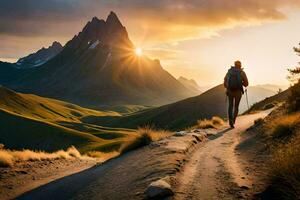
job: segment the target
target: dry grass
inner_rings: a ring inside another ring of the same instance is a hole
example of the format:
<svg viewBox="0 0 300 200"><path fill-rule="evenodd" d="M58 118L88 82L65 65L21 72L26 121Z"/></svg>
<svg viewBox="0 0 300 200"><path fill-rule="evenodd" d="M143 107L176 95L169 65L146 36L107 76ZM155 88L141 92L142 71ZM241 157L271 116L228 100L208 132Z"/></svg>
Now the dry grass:
<svg viewBox="0 0 300 200"><path fill-rule="evenodd" d="M41 151L24 150L20 151L11 150L3 149L5 148L0 149L0 167L5 167L12 166L15 162L24 161L39 161L43 160L60 159L81 158L83 158L82 157L78 150L73 146L70 146L66 151L60 150L53 153L48 153Z"/></svg>
<svg viewBox="0 0 300 200"><path fill-rule="evenodd" d="M276 193L280 194L281 199L300 199L300 134L299 134L286 144L283 144L279 146L274 154L271 165L271 171L273 187Z"/></svg>
<svg viewBox="0 0 300 200"><path fill-rule="evenodd" d="M271 138L276 139L281 139L288 138L294 134L296 129L297 125L300 124L300 113L293 113L295 114L285 115L284 115L273 120L265 127L266 131Z"/></svg>
<svg viewBox="0 0 300 200"><path fill-rule="evenodd" d="M137 129L138 136L132 138L122 144L119 150L120 154L139 148L150 144L151 142L160 140L167 137L171 136L172 134L171 132L163 130L156 130L149 126L144 126L146 127L141 127Z"/></svg>
<svg viewBox="0 0 300 200"><path fill-rule="evenodd" d="M88 152L87 155L88 156L94 158L96 158L100 160L100 162L104 162L111 159L116 157L120 155L121 154L117 151L107 152L94 151L90 151L92 152Z"/></svg>
<svg viewBox="0 0 300 200"><path fill-rule="evenodd" d="M272 150L270 163L269 164L269 169L270 185L267 191L268 191L273 198L273 196L279 199L300 199L300 128L300 112L292 113L288 114L285 108L282 107L283 110L276 113L268 120L264 121L263 130L267 137L267 142Z"/></svg>
<svg viewBox="0 0 300 200"><path fill-rule="evenodd" d="M222 120L220 117L214 116L215 117L211 117L213 118L209 120L208 119L200 120L197 121L197 124L195 128L205 129L214 128L218 128L224 124L223 118Z"/></svg>
<svg viewBox="0 0 300 200"><path fill-rule="evenodd" d="M8 167L13 165L13 156L9 154L9 153L3 150L0 150L0 167Z"/></svg>

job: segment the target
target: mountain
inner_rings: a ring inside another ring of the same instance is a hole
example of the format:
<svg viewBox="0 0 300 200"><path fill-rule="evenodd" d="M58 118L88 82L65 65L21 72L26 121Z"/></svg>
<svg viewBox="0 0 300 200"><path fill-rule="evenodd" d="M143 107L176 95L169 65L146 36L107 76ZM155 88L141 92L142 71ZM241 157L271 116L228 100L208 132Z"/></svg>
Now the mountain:
<svg viewBox="0 0 300 200"><path fill-rule="evenodd" d="M153 125L156 127L164 129L177 130L187 128L196 124L197 120L201 119L210 118L214 116L219 116L223 118L227 118L227 101L225 93L225 89L222 84L215 87L195 97L188 98L174 103L154 108L150 108L146 110L123 116L101 117L90 117L84 118L84 121L100 125L114 127L121 127L134 128L146 125ZM255 103L264 99L269 96L274 95L274 92L258 87L253 86L248 88L248 94L250 106ZM243 95L240 106L240 114L247 110L246 96Z"/></svg>
<svg viewBox="0 0 300 200"><path fill-rule="evenodd" d="M290 88L289 88L285 90L272 96L266 98L252 105L252 107L246 112L249 113L254 112L256 111L265 109L267 107L268 109L268 105L273 104L273 105L277 103L281 103L287 100L289 96L291 93Z"/></svg>
<svg viewBox="0 0 300 200"><path fill-rule="evenodd" d="M270 90L277 93L281 88L281 91L283 91L287 89L288 89L289 86L287 85L283 85L267 84L260 84L262 85L257 85L255 86L260 87L265 89Z"/></svg>
<svg viewBox="0 0 300 200"><path fill-rule="evenodd" d="M47 48L44 48L44 47L36 52L29 55L25 57L21 58L17 61L16 66L19 68L24 68L22 69L28 68L32 68L37 67L42 65L55 56L62 51L63 47L60 43L55 41L55 42L51 43L53 44Z"/></svg>
<svg viewBox="0 0 300 200"><path fill-rule="evenodd" d="M196 93L200 94L201 92L201 90L199 86L196 81L192 79L188 79L184 77L180 76L177 80L182 84L188 89L195 92Z"/></svg>
<svg viewBox="0 0 300 200"><path fill-rule="evenodd" d="M89 117L84 119L84 121L101 125L116 127L126 127L135 128L139 126L149 125L153 125L158 128L168 129L175 130L186 128L195 124L198 119L209 118L216 115L223 117L226 117L227 111L227 107L225 99L225 91L224 86L220 85L207 91L200 95L170 104L154 108L139 112L129 115L117 117Z"/></svg>
<svg viewBox="0 0 300 200"><path fill-rule="evenodd" d="M5 85L7 86L13 83L22 77L26 74L27 74L32 70L30 69L19 70L15 64L6 62L1 62L0 60L0 85Z"/></svg>
<svg viewBox="0 0 300 200"><path fill-rule="evenodd" d="M266 89L260 86L250 86L247 88L248 100L250 108L253 104L254 104L268 97L275 95L278 92L267 89ZM241 98L240 109L240 113L242 113L249 109L248 108L247 102L246 95L243 95L242 100Z"/></svg>
<svg viewBox="0 0 300 200"><path fill-rule="evenodd" d="M72 145L76 146L82 152L90 150L106 148L114 148L120 144L127 134L132 134L133 130L102 127L90 124L82 123L82 119L86 117L115 116L120 114L113 112L102 112L88 109L69 103L52 99L40 97L35 95L17 93L4 87L0 87L0 143L11 149L29 149L51 151L68 148Z"/></svg>
<svg viewBox="0 0 300 200"><path fill-rule="evenodd" d="M159 60L152 60L144 56L139 56L135 54L135 48L133 44L130 40L126 29L122 24L115 13L111 12L105 21L94 17L91 21L87 23L83 30L66 44L61 52L43 65L10 86L15 90L27 93L33 93L44 96L69 101L74 103L92 108L99 108L99 106L108 105L134 104L139 105L160 105L176 101L191 96L195 95L195 93L187 89L161 66Z"/></svg>

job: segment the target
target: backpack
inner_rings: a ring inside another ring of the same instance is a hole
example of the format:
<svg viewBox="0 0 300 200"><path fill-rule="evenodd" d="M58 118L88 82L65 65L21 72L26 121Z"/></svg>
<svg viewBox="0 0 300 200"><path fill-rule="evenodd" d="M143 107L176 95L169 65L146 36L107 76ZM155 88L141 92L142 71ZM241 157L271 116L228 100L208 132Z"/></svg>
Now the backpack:
<svg viewBox="0 0 300 200"><path fill-rule="evenodd" d="M237 67L232 67L228 70L227 77L227 89L234 91L235 90L240 90L242 91L243 89L241 73L241 70L236 68Z"/></svg>

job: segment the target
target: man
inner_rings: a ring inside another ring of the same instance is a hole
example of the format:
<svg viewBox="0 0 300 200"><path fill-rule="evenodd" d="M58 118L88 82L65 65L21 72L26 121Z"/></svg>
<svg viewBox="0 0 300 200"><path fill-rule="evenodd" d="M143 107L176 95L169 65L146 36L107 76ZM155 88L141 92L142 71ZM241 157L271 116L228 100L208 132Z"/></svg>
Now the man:
<svg viewBox="0 0 300 200"><path fill-rule="evenodd" d="M239 61L235 61L234 66L231 67L228 71L224 79L224 85L227 90L226 89L226 94L228 97L229 101L228 112L229 124L231 128L234 128L235 121L237 116L239 112L239 105L241 98L244 93L244 90L242 86L247 87L249 83L245 72L243 71L241 62Z"/></svg>

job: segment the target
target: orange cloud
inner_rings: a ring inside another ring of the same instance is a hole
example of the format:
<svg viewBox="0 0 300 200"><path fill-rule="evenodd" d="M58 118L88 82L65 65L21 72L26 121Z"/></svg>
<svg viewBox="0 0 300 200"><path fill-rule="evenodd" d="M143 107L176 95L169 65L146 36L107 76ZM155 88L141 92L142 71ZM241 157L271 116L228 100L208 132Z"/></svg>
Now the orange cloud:
<svg viewBox="0 0 300 200"><path fill-rule="evenodd" d="M102 0L74 0L70 1L50 0L44 1L28 0L24 1L14 0L0 0L0 41L13 36L21 38L17 40L32 41L35 37L44 38L47 42L40 40L35 45L50 44L49 38L54 38L59 41L66 42L66 38L70 38L74 35L78 33L85 23L94 16L102 18L111 10L116 11L129 31L130 35L136 43L156 43L175 42L194 38L207 37L217 34L219 30L232 28L238 26L246 26L260 24L267 21L281 20L287 18L283 10L287 8L300 9L300 0L159 0L155 1L145 0L116 0L112 1ZM22 48L20 44L10 45L15 42L7 39L5 47L1 42L0 53L0 57L16 48L14 47ZM25 47L31 44L23 42Z"/></svg>

